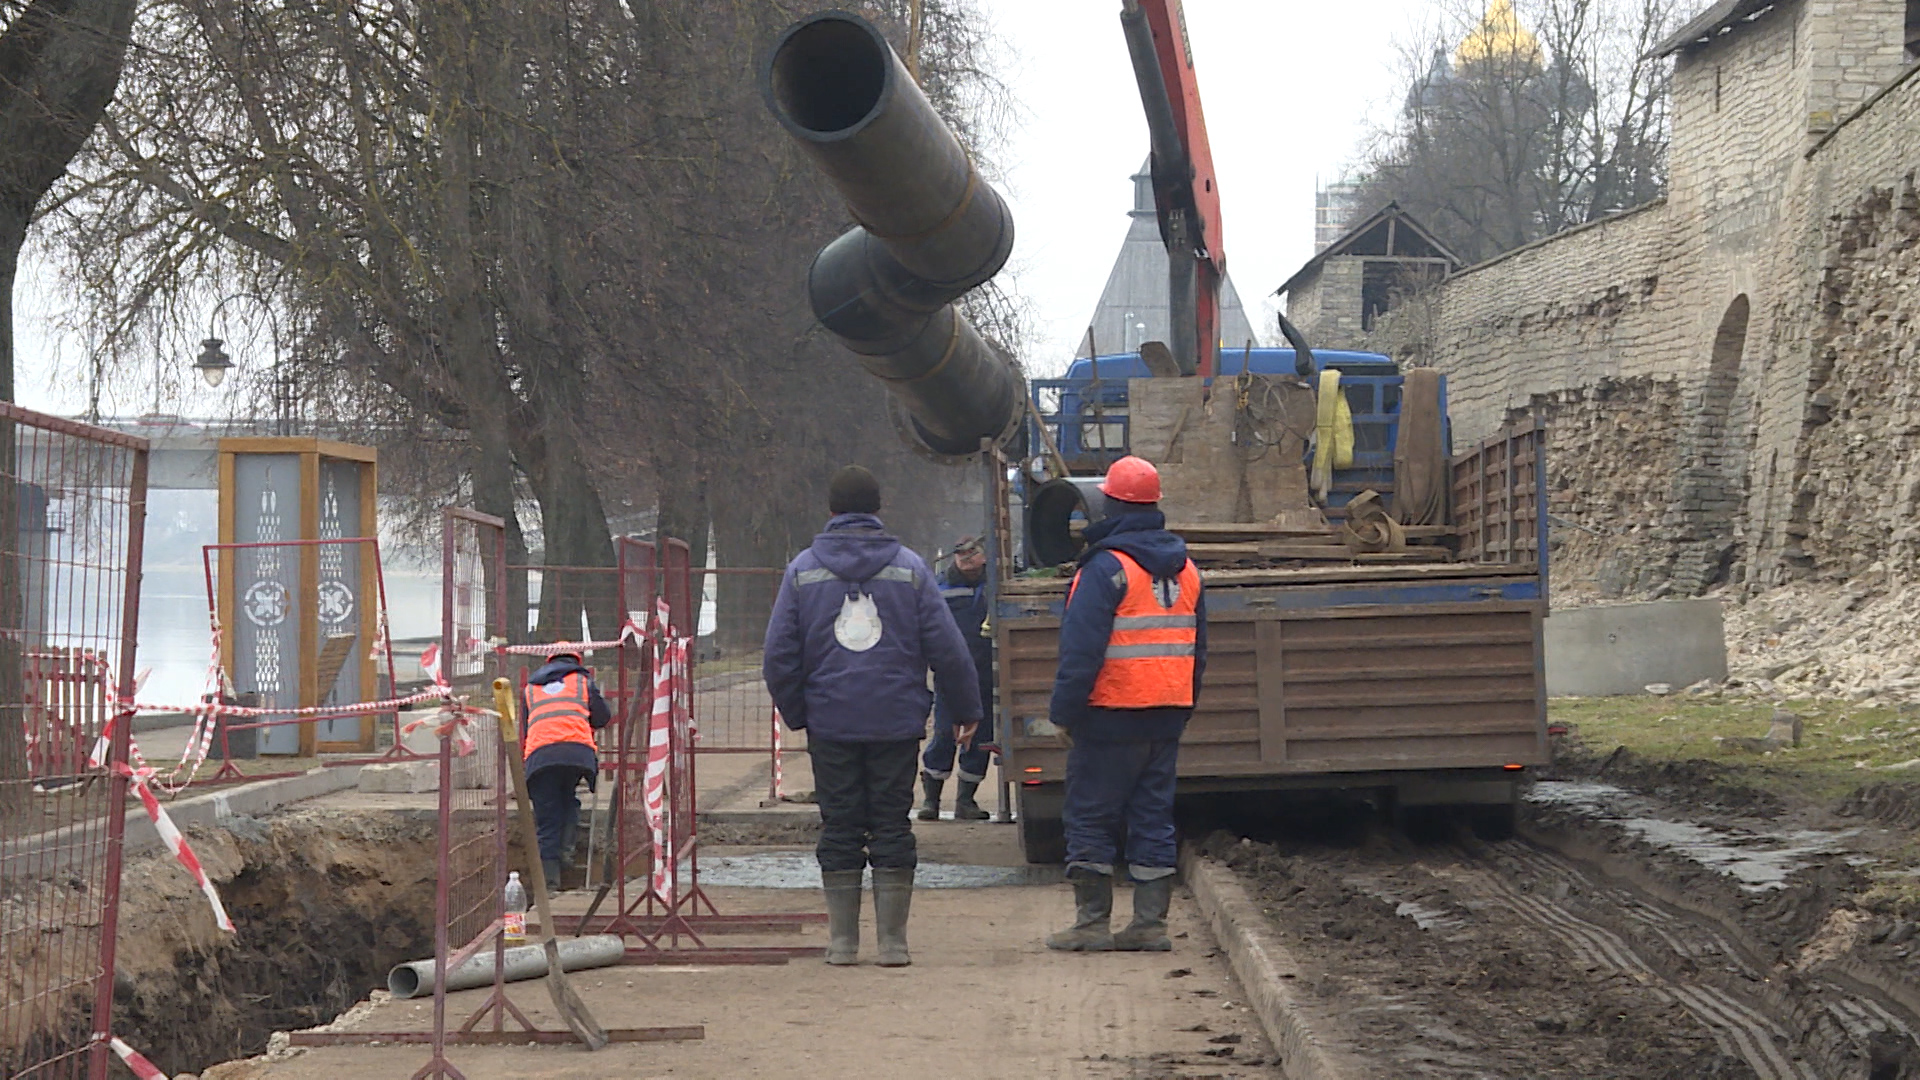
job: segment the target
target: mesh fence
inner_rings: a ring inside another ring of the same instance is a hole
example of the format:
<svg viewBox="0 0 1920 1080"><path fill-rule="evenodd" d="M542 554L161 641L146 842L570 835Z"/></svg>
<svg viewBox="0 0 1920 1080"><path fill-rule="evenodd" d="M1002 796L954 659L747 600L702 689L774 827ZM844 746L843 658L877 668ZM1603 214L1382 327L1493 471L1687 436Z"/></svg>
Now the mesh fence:
<svg viewBox="0 0 1920 1080"><path fill-rule="evenodd" d="M106 768L89 765L90 750L108 729L116 697L130 697L147 470L145 441L0 404L0 1076L42 1079L106 1075L110 1053L96 1035L109 1030L126 781L109 767L126 764L128 724L113 724Z"/></svg>
<svg viewBox="0 0 1920 1080"><path fill-rule="evenodd" d="M475 752L461 755L450 739L432 740L421 748L441 755L441 775L452 779L441 786L446 865L439 869L448 894L444 921L448 938L456 950L487 929L498 915L505 880L506 800L498 797L506 788L497 724L479 716L469 729ZM506 639L506 607L502 588L506 573L504 524L499 519L456 508L445 511L443 531L442 642L444 672L455 691L475 707L492 708L492 679L503 672L491 643Z"/></svg>
<svg viewBox="0 0 1920 1080"><path fill-rule="evenodd" d="M694 670L694 716L698 731L697 747L700 752L766 753L770 750L774 707L761 676L761 647L783 571L775 568L712 568L693 571L694 593L700 599Z"/></svg>

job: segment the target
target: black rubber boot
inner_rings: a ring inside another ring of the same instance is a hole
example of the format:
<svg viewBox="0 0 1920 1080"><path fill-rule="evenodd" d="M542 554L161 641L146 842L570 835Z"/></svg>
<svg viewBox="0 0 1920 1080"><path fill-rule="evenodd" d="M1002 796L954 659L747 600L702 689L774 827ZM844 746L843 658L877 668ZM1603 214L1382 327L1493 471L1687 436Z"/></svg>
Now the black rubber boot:
<svg viewBox="0 0 1920 1080"><path fill-rule="evenodd" d="M576 864L576 850L578 838L578 813L567 818L562 830L560 864L563 869L572 870Z"/></svg>
<svg viewBox="0 0 1920 1080"><path fill-rule="evenodd" d="M1170 875L1149 881L1136 882L1133 889L1133 918L1130 924L1112 937L1112 948L1121 951L1171 951L1171 943L1166 931L1166 920L1170 904L1174 878Z"/></svg>
<svg viewBox="0 0 1920 1080"><path fill-rule="evenodd" d="M857 964L859 944L859 928L863 870L847 871L822 871L823 891L829 919L829 943L825 958L827 964L839 966Z"/></svg>
<svg viewBox="0 0 1920 1080"><path fill-rule="evenodd" d="M542 865L547 881L547 887L550 894L561 891L562 873L561 863L557 860L543 860Z"/></svg>
<svg viewBox="0 0 1920 1080"><path fill-rule="evenodd" d="M956 820L980 821L989 819L992 815L978 806L975 800L975 794L979 786L980 781L970 781L962 779L958 783L954 815Z"/></svg>
<svg viewBox="0 0 1920 1080"><path fill-rule="evenodd" d="M1069 870L1069 877L1074 889L1076 920L1072 927L1049 936L1046 942L1047 948L1062 951L1109 951L1115 947L1110 927L1113 892L1112 876L1083 868Z"/></svg>
<svg viewBox="0 0 1920 1080"><path fill-rule="evenodd" d="M914 868L876 868L872 869L877 940L879 955L878 964L883 967L902 967L910 965L911 960L907 945L906 930L910 909L914 875Z"/></svg>
<svg viewBox="0 0 1920 1080"><path fill-rule="evenodd" d="M916 814L917 819L923 821L935 821L939 819L940 810L939 806L945 783L944 779L930 776L922 772L921 781L924 802Z"/></svg>

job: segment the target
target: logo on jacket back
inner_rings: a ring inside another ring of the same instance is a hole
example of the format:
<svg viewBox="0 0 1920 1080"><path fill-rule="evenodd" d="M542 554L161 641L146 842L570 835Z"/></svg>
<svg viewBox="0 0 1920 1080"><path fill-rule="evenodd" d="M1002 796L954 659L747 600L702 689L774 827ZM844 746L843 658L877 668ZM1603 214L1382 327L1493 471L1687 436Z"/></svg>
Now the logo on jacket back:
<svg viewBox="0 0 1920 1080"><path fill-rule="evenodd" d="M850 651L864 652L869 650L881 641L883 627L872 597L863 593L847 595L834 625L835 640Z"/></svg>
<svg viewBox="0 0 1920 1080"><path fill-rule="evenodd" d="M541 688L548 696L557 696L564 691L565 685L563 681L557 680L546 684Z"/></svg>

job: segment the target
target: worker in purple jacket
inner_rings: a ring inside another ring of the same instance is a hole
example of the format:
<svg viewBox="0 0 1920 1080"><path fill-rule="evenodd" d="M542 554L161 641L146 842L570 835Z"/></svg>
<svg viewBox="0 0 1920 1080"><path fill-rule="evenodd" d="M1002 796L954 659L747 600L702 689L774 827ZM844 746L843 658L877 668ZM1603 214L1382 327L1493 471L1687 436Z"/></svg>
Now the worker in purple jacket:
<svg viewBox="0 0 1920 1080"><path fill-rule="evenodd" d="M876 933L881 967L910 964L905 934L917 855L909 818L920 746L933 698L926 681L929 667L941 696L950 703L957 742L968 747L983 713L975 669L965 641L926 562L887 532L876 514L881 504L878 482L864 467L846 466L833 475L829 490L830 521L785 571L766 634L762 675L787 726L806 731L823 831L816 848L829 918L828 964L857 963L862 870L872 866Z"/></svg>

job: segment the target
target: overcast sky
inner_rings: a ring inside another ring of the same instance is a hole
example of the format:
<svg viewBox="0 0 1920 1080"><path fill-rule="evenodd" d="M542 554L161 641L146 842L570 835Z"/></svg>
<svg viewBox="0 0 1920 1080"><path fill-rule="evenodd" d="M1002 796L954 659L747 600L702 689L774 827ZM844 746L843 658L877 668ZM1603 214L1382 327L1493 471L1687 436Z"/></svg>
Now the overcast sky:
<svg viewBox="0 0 1920 1080"><path fill-rule="evenodd" d="M1263 341L1277 337L1266 298L1312 254L1315 179L1332 179L1357 158L1369 116L1387 121L1397 107L1395 41L1408 39L1427 6L1420 0L1350 0L1329 4L1299 0L1186 0L1185 8L1221 195L1229 273ZM1041 332L1029 360L1038 375L1062 369L1087 324L1127 227L1132 175L1147 154L1147 133L1118 18L1121 0L978 0L991 14L994 30L1005 47L1000 73L1020 103L1003 157L1018 237L1011 266L1015 287L1032 302Z"/></svg>
<svg viewBox="0 0 1920 1080"><path fill-rule="evenodd" d="M1186 12L1221 191L1229 271L1259 335L1275 339L1268 295L1312 254L1315 179L1332 179L1356 159L1369 119L1388 120L1397 106L1395 41L1409 38L1427 5L1419 0L1350 0L1329 4L1299 0L1186 0ZM1002 45L999 68L1017 103L1002 156L1018 237L1010 269L1015 288L1030 300L1040 331L1029 359L1038 375L1062 369L1087 323L1127 227L1131 175L1147 154L1146 128L1118 20L1120 0L980 0ZM17 315L18 395L27 406L74 414L86 407L84 348L49 336L48 317L61 301L52 290L34 287L49 275L23 266ZM187 355L167 358L167 408L198 415L219 409L215 397L197 385ZM143 380L106 395L103 412L133 414L152 407L151 391Z"/></svg>

